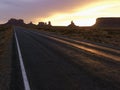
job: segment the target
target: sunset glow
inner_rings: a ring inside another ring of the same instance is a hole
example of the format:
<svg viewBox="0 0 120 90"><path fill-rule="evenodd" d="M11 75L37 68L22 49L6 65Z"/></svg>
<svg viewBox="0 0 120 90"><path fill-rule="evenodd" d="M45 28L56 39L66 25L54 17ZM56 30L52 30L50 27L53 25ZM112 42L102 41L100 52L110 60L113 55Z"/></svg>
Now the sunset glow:
<svg viewBox="0 0 120 90"><path fill-rule="evenodd" d="M111 0L108 1L109 0L104 1L100 1L98 3L98 1L93 3L89 5L89 4L83 7L78 7L75 12L67 13L69 14L63 13L62 14L60 13L56 15L51 16L51 17L44 18L41 20L46 21L52 21L53 25L69 25L70 21L72 21L73 20L76 25L81 26L90 26L95 24L97 18L100 17L120 17L120 13L117 11L120 11L120 1L118 0L113 1Z"/></svg>
<svg viewBox="0 0 120 90"><path fill-rule="evenodd" d="M26 23L28 23L32 21L33 23L37 24L42 21L45 22L51 21L52 23L52 25L59 26L65 26L69 25L72 20L73 20L76 25L81 26L89 26L93 25L96 21L96 18L103 17L120 17L120 0L58 0L60 1L54 0L17 0L19 1L14 0L8 1L10 0L2 0L0 6L1 15L0 20L1 21L0 23L4 23L5 22L9 19L14 17L15 18L19 18L24 19Z"/></svg>

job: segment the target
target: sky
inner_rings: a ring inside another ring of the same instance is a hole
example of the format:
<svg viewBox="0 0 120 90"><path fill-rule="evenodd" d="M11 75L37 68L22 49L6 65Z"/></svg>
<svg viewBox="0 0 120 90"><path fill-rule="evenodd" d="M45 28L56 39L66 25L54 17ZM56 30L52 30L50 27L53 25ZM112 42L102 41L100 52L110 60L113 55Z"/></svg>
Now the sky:
<svg viewBox="0 0 120 90"><path fill-rule="evenodd" d="M46 22L51 21L52 25L57 26L65 26L69 25L72 20L76 25L81 26L90 26L96 23L96 18L103 17L120 17L120 0L0 0L0 23L6 23L10 18L23 19L24 19L25 23L33 22L34 24L38 24L38 22Z"/></svg>

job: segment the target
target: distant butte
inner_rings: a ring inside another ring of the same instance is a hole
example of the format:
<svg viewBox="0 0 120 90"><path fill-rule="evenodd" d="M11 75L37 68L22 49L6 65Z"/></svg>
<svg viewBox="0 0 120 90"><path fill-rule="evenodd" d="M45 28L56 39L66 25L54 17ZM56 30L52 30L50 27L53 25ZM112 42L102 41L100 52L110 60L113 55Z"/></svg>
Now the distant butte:
<svg viewBox="0 0 120 90"><path fill-rule="evenodd" d="M120 17L106 17L102 18L98 18L96 21L96 24L93 26L98 27L109 28L107 27L111 28L109 27L113 28L117 28L120 27Z"/></svg>
<svg viewBox="0 0 120 90"><path fill-rule="evenodd" d="M16 19L12 18L9 20L8 21L6 24L9 25L21 25L19 26L24 25L25 25L24 20L20 19Z"/></svg>
<svg viewBox="0 0 120 90"><path fill-rule="evenodd" d="M98 18L97 17L96 22L93 26L88 27L86 26L82 28L95 28L93 29L98 28L120 28L120 17L100 17L102 18ZM24 26L28 25L29 26L35 26L37 25L34 25L31 21L29 24L25 24L23 19L17 19L11 18L13 19L7 20L9 21L5 24L10 25ZM49 20L48 24L44 22L39 22L37 26L43 27L48 27L52 26L50 21ZM76 27L75 28L77 27L72 20L71 23L67 26L72 28Z"/></svg>

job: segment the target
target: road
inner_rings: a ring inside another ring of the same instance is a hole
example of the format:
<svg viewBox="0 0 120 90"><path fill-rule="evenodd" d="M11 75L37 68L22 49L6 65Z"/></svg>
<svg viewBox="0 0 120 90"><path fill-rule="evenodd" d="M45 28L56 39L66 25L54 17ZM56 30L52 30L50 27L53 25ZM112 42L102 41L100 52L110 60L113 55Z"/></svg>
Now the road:
<svg viewBox="0 0 120 90"><path fill-rule="evenodd" d="M69 39L57 36L57 37L43 33L43 32L40 33L34 30L29 30L24 28L16 27L14 28L13 49L13 61L12 65L13 69L12 71L11 86L10 85L11 90L63 90L119 90L120 88L116 86L115 85L113 81L113 83L101 78L96 76L96 72L99 70L100 72L105 70L100 70L98 69L103 69L103 64L105 69L107 65L107 68L113 66L111 67L119 68L120 62L120 50L115 49L101 46L90 43L79 41ZM21 50L18 50L18 46L19 48ZM108 77L108 79L110 78L112 77Z"/></svg>

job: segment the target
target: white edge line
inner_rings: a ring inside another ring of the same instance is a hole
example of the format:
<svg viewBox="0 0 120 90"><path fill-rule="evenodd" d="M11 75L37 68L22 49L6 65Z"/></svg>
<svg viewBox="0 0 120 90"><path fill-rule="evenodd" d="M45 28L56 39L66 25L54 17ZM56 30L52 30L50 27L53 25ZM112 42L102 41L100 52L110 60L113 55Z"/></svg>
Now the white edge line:
<svg viewBox="0 0 120 90"><path fill-rule="evenodd" d="M28 79L26 73L23 61L22 56L20 49L19 43L17 37L15 30L14 30L16 42L18 51L19 58L21 70L24 84L25 90L30 90L30 87Z"/></svg>

